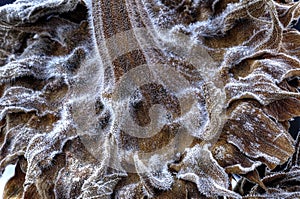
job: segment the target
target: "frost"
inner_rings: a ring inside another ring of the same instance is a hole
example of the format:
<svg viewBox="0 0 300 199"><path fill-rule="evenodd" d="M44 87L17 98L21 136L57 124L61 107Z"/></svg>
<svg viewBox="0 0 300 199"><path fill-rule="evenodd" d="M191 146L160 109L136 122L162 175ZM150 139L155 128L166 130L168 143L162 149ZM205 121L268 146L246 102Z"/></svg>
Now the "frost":
<svg viewBox="0 0 300 199"><path fill-rule="evenodd" d="M117 194L120 199L130 199L136 197L136 191L139 187L139 184L135 183L136 184L130 184L121 188L121 189L117 191Z"/></svg>
<svg viewBox="0 0 300 199"><path fill-rule="evenodd" d="M249 197L299 197L297 192L299 181L299 139L295 143L287 131L287 120L300 114L298 108L299 102L298 81L300 73L299 34L290 28L291 22L299 17L299 3L288 3L261 0L229 2L214 0L177 1L155 0L134 1L48 0L17 0L12 4L0 7L0 120L1 139L0 169L11 163L19 163L25 178L19 187L24 187L23 198L37 197L42 198L141 198L145 196L151 198L217 197L240 198L249 192ZM244 191L240 195L232 191L229 177L235 174L242 175L235 191ZM283 164L289 160L288 166L273 175L275 166ZM269 167L261 177L255 169L261 165ZM243 188L245 178L258 184Z"/></svg>
<svg viewBox="0 0 300 199"><path fill-rule="evenodd" d="M229 97L228 95L229 100L230 98L229 103L238 99L245 98L250 98L254 99L258 101L263 105L267 105L277 100L288 97L299 97L299 93L297 93L285 91L278 87L274 82L272 78L267 76L268 75L253 75L253 74L241 79L237 82L233 82L226 84L225 88L228 93L230 93Z"/></svg>
<svg viewBox="0 0 300 199"><path fill-rule="evenodd" d="M65 57L53 58L42 56L37 57L33 56L29 58L20 59L16 61L13 61L0 68L0 85L14 80L21 77L32 76L38 79L46 79L64 77L68 74L72 72L74 69L71 64L71 63L77 59L83 58L82 54L84 54L84 49L80 48L76 48L70 55Z"/></svg>
<svg viewBox="0 0 300 199"><path fill-rule="evenodd" d="M244 145L242 141L237 137L233 135L229 135L228 138L228 142L233 144L241 148L244 148Z"/></svg>
<svg viewBox="0 0 300 199"><path fill-rule="evenodd" d="M242 166L241 164L238 164L227 167L228 170L230 167L238 167L241 173L245 173L244 174L254 171L257 167L261 165L261 164L260 162L256 162L249 167Z"/></svg>
<svg viewBox="0 0 300 199"><path fill-rule="evenodd" d="M70 11L74 9L78 2L74 0L41 0L43 1L37 0L34 1L30 0L18 0L12 4L9 4L5 6L0 7L0 9L1 23L5 25L9 24L13 25L17 23L18 25L28 23L33 23L37 21L41 16L45 16L49 15L53 13L62 13L68 11Z"/></svg>
<svg viewBox="0 0 300 199"><path fill-rule="evenodd" d="M224 159L225 152L225 148L222 146L220 146L214 150L216 150L216 155L214 157L217 159Z"/></svg>
<svg viewBox="0 0 300 199"><path fill-rule="evenodd" d="M140 160L137 154L135 154L134 157L135 165L138 175L139 175L144 188L147 194L145 195L154 196L155 192L154 191L155 188L161 190L170 190L172 185L174 181L172 176L168 170L167 169L166 165L164 165L163 161L162 163L159 156L155 155L150 158L148 163L148 167L146 167L144 163Z"/></svg>
<svg viewBox="0 0 300 199"><path fill-rule="evenodd" d="M118 182L122 177L126 177L127 175L123 170L120 165L119 155L115 145L116 144L113 136L106 136L105 141L104 148L105 152L104 154L106 155L103 159L99 168L97 168L95 172L86 180L82 186L82 194L78 198L86 198L96 196L100 196L104 198L110 198L110 196L113 192L115 187ZM115 171L110 172L108 168L115 168Z"/></svg>
<svg viewBox="0 0 300 199"><path fill-rule="evenodd" d="M245 129L251 132L255 129L254 128L252 124L248 122L247 122L243 125Z"/></svg>
<svg viewBox="0 0 300 199"><path fill-rule="evenodd" d="M197 185L199 191L203 194L208 197L221 196L225 196L237 198L241 198L239 195L227 189L229 185L229 180L224 170L217 162L213 157L211 153L208 149L208 144L202 147L199 145L197 145L192 148L187 150L187 153L182 163L184 166L178 173L178 178L186 180L193 182Z"/></svg>

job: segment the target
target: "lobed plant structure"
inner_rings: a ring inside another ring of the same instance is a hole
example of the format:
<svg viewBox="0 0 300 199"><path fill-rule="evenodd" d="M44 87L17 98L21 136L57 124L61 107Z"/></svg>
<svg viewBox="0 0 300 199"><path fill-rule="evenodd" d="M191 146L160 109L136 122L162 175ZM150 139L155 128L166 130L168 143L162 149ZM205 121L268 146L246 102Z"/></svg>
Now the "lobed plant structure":
<svg viewBox="0 0 300 199"><path fill-rule="evenodd" d="M4 198L60 198L124 198L300 198L300 135L294 138L288 133L290 120L300 115L300 34L293 26L300 16L300 2L268 0L64 0L17 0L0 8L0 168L2 172L8 164L16 164L15 174L6 184ZM231 184L236 179L236 185Z"/></svg>

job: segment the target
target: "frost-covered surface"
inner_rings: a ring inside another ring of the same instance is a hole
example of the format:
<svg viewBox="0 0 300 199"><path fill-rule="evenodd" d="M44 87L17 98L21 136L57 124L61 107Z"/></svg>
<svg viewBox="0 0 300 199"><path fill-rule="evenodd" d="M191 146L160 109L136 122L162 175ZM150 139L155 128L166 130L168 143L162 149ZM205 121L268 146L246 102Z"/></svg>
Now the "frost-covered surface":
<svg viewBox="0 0 300 199"><path fill-rule="evenodd" d="M300 72L300 33L291 26L300 14L300 3L281 3L271 0L182 0L116 0L112 1L98 0L87 1L71 0L18 0L11 4L0 7L0 122L0 168L2 172L9 163L16 165L14 177L7 183L4 198L153 198L300 198L300 136L295 141L288 133L288 120L300 114L299 76ZM234 188L230 183L233 175L241 178Z"/></svg>

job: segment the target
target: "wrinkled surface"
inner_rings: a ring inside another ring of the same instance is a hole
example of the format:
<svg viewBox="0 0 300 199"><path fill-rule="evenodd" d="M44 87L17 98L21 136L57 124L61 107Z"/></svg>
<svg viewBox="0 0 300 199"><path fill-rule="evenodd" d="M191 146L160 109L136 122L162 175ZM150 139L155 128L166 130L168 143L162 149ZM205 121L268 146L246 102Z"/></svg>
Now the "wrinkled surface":
<svg viewBox="0 0 300 199"><path fill-rule="evenodd" d="M83 1L79 0L18 0L13 3L0 7L0 168L2 172L8 164L16 164L15 176L6 184L4 198L216 198L224 196L228 198L300 198L300 136L295 141L288 132L288 120L300 115L299 75L300 71L300 32L291 27L300 14L300 3L296 3L271 0L196 0L192 1L146 0ZM231 185L232 177L239 177L236 187Z"/></svg>

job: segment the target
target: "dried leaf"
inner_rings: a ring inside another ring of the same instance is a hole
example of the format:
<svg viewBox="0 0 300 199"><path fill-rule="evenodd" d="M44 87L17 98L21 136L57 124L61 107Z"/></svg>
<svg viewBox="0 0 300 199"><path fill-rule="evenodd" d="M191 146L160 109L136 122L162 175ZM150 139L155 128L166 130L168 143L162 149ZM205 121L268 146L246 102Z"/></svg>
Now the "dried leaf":
<svg viewBox="0 0 300 199"><path fill-rule="evenodd" d="M181 168L178 173L178 178L186 180L193 182L197 185L199 191L203 194L208 197L223 196L238 198L240 198L240 196L228 190L229 180L227 175L222 167L218 165L217 161L213 157L211 153L208 149L208 145L204 146L197 145L192 148L187 150L186 156L184 158L181 164Z"/></svg>

